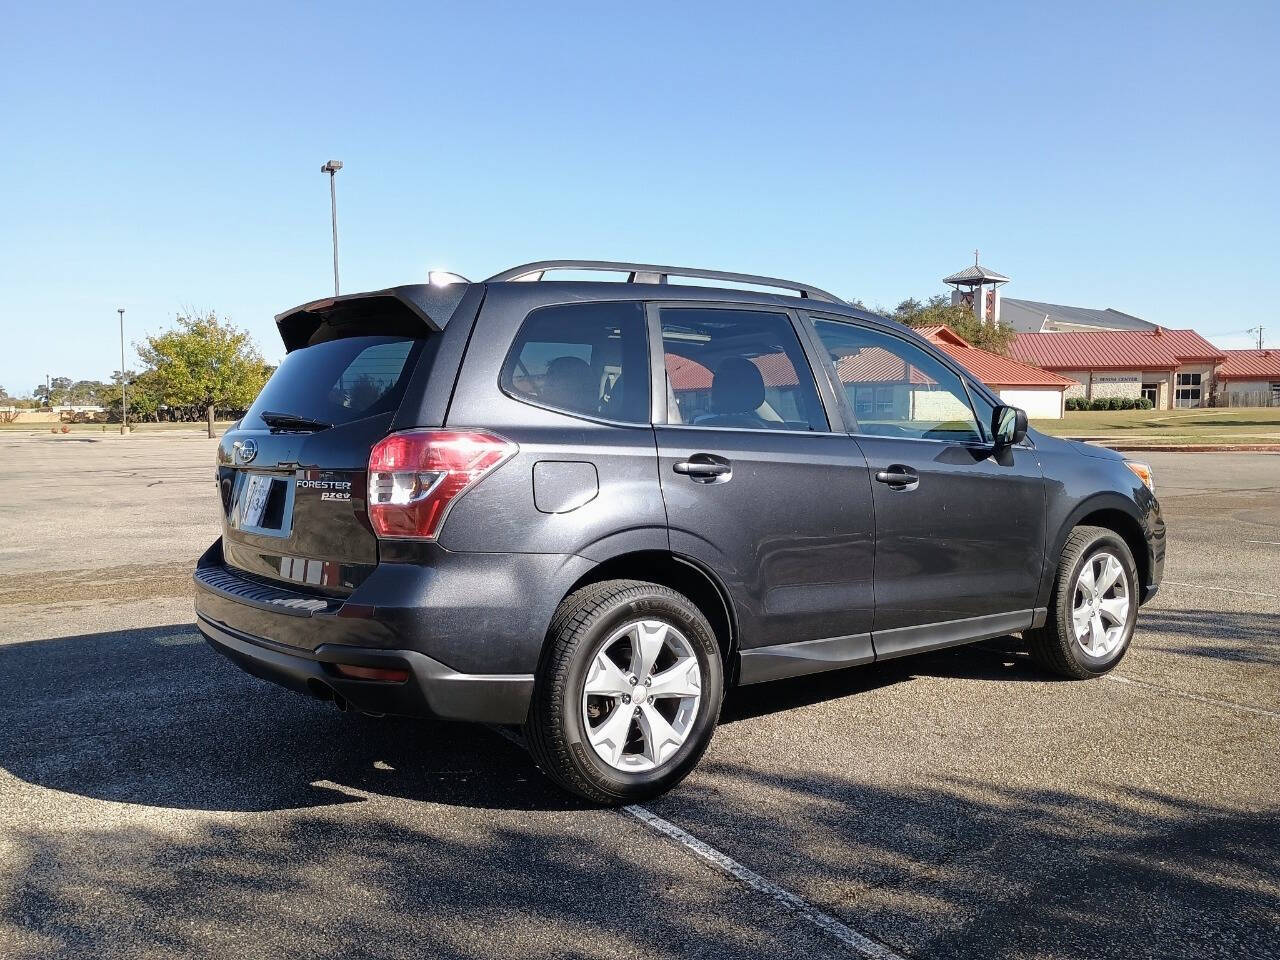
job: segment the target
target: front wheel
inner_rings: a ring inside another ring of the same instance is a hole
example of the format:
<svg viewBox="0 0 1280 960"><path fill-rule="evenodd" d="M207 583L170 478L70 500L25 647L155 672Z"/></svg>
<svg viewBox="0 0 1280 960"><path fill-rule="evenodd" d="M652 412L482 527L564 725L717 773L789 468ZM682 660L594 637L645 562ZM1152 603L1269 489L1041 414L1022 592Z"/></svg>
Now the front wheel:
<svg viewBox="0 0 1280 960"><path fill-rule="evenodd" d="M715 634L699 609L683 595L666 587L639 581L614 580L588 586L567 597L554 616L526 725L526 737L536 763L555 783L593 802L614 804L640 801L663 792L684 778L706 750L718 719L723 692L723 667Z"/></svg>
<svg viewBox="0 0 1280 960"><path fill-rule="evenodd" d="M1137 570L1131 551L1121 536L1106 528L1083 526L1074 529L1063 550L1050 599L1045 627L1025 632L1034 659L1046 668L1068 678L1083 679L1099 676L1111 670L1123 657L1133 636L1138 606Z"/></svg>

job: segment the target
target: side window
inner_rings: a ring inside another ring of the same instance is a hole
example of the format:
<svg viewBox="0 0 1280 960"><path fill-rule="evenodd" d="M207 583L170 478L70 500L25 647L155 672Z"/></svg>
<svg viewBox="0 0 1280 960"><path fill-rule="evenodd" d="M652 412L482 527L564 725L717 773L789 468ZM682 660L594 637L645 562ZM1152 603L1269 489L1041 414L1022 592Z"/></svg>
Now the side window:
<svg viewBox="0 0 1280 960"><path fill-rule="evenodd" d="M814 327L832 359L857 420L857 432L866 435L981 442L984 438L960 378L931 354L904 340L853 324L817 319Z"/></svg>
<svg viewBox="0 0 1280 960"><path fill-rule="evenodd" d="M787 314L760 310L670 307L660 310L665 367L667 375L668 423L767 430L799 430L826 431L829 425L817 392L813 375Z"/></svg>
<svg viewBox="0 0 1280 960"><path fill-rule="evenodd" d="M524 322L508 354L500 377L503 390L514 397L570 413L632 423L649 423L647 341L643 304L622 301L549 306L531 312Z"/></svg>
<svg viewBox="0 0 1280 960"><path fill-rule="evenodd" d="M977 415L980 430L987 442L991 442L991 424L995 409L995 405L988 400L979 390L970 385L968 391Z"/></svg>

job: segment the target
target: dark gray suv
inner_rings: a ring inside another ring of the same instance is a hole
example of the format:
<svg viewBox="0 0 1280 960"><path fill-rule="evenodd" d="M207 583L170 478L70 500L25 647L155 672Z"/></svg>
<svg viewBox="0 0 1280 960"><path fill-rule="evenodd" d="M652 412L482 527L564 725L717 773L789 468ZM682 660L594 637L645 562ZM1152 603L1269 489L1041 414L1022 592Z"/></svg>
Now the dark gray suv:
<svg viewBox="0 0 1280 960"><path fill-rule="evenodd" d="M535 760L556 783L596 802L632 802L668 788L688 773L710 742L726 687L827 671L1020 631L1043 666L1072 678L1099 676L1120 661L1132 637L1138 607L1155 593L1163 571L1165 530L1149 469L1108 450L1041 435L959 365L907 328L854 308L816 288L771 278L641 264L554 260L515 268L482 282L414 285L311 302L276 318L288 354L249 411L221 440L216 471L225 527L196 568L198 626L211 644L253 674L360 711L523 725ZM555 270L614 271L622 282L545 280Z"/></svg>

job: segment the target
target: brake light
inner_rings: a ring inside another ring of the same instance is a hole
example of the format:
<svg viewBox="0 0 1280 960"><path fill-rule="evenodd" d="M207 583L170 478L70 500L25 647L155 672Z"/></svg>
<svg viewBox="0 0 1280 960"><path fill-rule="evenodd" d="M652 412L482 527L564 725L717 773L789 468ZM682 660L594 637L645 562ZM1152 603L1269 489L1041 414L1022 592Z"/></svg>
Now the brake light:
<svg viewBox="0 0 1280 960"><path fill-rule="evenodd" d="M371 451L368 472L368 515L377 537L393 539L435 539L453 501L517 452L517 445L491 433L428 429L393 434L380 441Z"/></svg>

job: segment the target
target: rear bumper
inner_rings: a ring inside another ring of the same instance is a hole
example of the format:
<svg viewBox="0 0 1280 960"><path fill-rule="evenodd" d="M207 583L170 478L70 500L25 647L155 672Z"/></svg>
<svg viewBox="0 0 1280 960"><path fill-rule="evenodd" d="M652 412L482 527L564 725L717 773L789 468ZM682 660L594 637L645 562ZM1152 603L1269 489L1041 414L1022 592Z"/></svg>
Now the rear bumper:
<svg viewBox="0 0 1280 960"><path fill-rule="evenodd" d="M322 699L342 698L350 706L363 711L417 717L432 716L456 720L508 724L522 723L526 718L534 682L533 674L463 674L417 651L372 649L336 644L323 644L310 651L302 651L236 630L199 613L196 624L208 643L250 674ZM410 678L404 682L357 680L338 675L333 665L340 664L408 670Z"/></svg>

